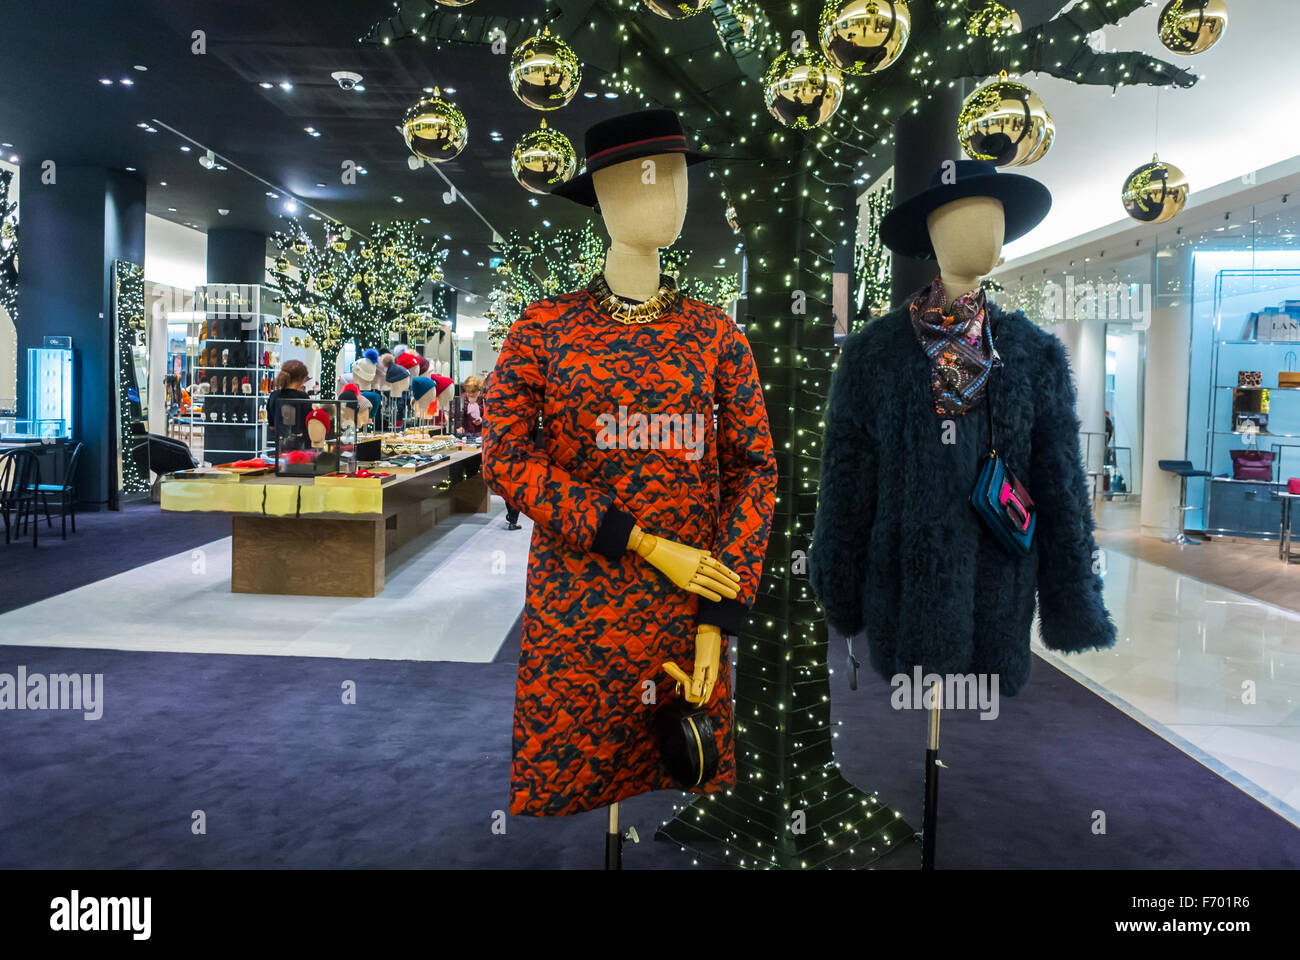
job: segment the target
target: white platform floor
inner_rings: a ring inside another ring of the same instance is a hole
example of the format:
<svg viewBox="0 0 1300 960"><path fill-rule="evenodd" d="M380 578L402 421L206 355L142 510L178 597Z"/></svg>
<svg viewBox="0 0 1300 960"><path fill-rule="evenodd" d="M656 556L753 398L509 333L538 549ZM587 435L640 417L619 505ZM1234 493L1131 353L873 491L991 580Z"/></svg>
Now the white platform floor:
<svg viewBox="0 0 1300 960"><path fill-rule="evenodd" d="M456 514L436 526L433 541L419 540L389 555L383 594L374 598L332 598L237 594L230 593L231 540L226 538L1 615L0 644L116 649L120 650L344 658L490 662L522 609L531 521L521 515L522 530L506 530L503 501L493 497L491 514ZM301 557L297 562L319 564L321 579L333 576L328 557Z"/></svg>
<svg viewBox="0 0 1300 960"><path fill-rule="evenodd" d="M360 600L230 594L230 542L228 538L0 615L0 644L222 654L490 662L522 609L531 523L522 516L523 530L507 531L503 503L494 497L491 515L456 515L438 526L433 541L409 545L389 558L387 585L381 597ZM1035 643L1036 652L1169 741L1300 827L1300 614L1110 550L1104 591L1121 639L1114 650L1060 658ZM327 557L301 559L321 564L320 576L332 576Z"/></svg>

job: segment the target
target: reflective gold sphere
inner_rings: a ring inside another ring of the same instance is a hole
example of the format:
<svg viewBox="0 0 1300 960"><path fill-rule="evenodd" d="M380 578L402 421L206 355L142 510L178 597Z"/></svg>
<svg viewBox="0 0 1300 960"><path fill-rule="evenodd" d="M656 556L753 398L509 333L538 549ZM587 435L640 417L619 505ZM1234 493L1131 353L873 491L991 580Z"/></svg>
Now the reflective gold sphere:
<svg viewBox="0 0 1300 960"><path fill-rule="evenodd" d="M818 126L833 116L842 101L844 89L843 77L840 71L809 48L798 54L784 52L773 61L764 78L764 98L770 112L782 125L795 129L810 129Z"/></svg>
<svg viewBox="0 0 1300 960"><path fill-rule="evenodd" d="M1223 0L1170 0L1162 10L1158 21L1160 40L1171 52L1182 55L1193 55L1203 52L1215 44L1223 34L1228 24L1228 13Z"/></svg>
<svg viewBox="0 0 1300 960"><path fill-rule="evenodd" d="M562 133L547 127L544 118L539 128L525 135L514 147L511 158L511 172L519 184L532 193L545 194L573 177L577 168L576 152L570 140Z"/></svg>
<svg viewBox="0 0 1300 960"><path fill-rule="evenodd" d="M706 10L711 5L711 0L678 0L674 2L670 0L642 0L644 6L652 12L663 18L671 20L683 20L694 16Z"/></svg>
<svg viewBox="0 0 1300 960"><path fill-rule="evenodd" d="M305 238L300 237L293 242L291 248L297 255L305 255L309 249L309 245Z"/></svg>
<svg viewBox="0 0 1300 960"><path fill-rule="evenodd" d="M1180 169L1153 156L1153 160L1140 166L1127 177L1122 189L1122 202L1127 214L1135 220L1145 223L1161 223L1169 221L1183 209L1190 191L1186 176Z"/></svg>
<svg viewBox="0 0 1300 960"><path fill-rule="evenodd" d="M1040 97L1024 84L1006 79L1004 73L1001 78L974 91L964 102L958 121L958 138L966 154L973 159L985 161L998 166L1022 166L1034 163L1047 153L1054 139L1055 126Z"/></svg>
<svg viewBox="0 0 1300 960"><path fill-rule="evenodd" d="M573 50L561 39L550 35L548 28L542 34L527 39L516 48L510 58L509 81L512 89L521 101L534 109L546 111L557 109L568 104L578 92L582 76L581 64Z"/></svg>
<svg viewBox="0 0 1300 960"><path fill-rule="evenodd" d="M435 283L441 283L444 278L444 274L442 268L436 264L430 272L430 280Z"/></svg>
<svg viewBox="0 0 1300 960"><path fill-rule="evenodd" d="M407 110L401 126L403 137L408 147L414 155L430 163L438 163L453 159L464 149L468 139L468 127L464 116L458 108L440 97L436 88L433 96L424 98Z"/></svg>
<svg viewBox="0 0 1300 960"><path fill-rule="evenodd" d="M902 54L910 35L910 15L907 4L901 0L829 0L821 13L819 35L822 50L830 64L852 75L863 75L886 69Z"/></svg>
<svg viewBox="0 0 1300 960"><path fill-rule="evenodd" d="M1020 33L1024 29L1019 13L994 0L988 0L986 6L972 14L966 25L967 34L976 37L1005 37Z"/></svg>

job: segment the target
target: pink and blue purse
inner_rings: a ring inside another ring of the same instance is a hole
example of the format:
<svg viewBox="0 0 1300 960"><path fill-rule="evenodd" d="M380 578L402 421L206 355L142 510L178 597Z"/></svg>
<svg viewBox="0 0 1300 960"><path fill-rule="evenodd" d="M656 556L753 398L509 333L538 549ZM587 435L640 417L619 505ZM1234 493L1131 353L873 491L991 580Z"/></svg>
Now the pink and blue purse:
<svg viewBox="0 0 1300 960"><path fill-rule="evenodd" d="M996 451L993 435L993 407L992 376L990 372L986 395L989 442L989 453L983 464L971 496L971 502L974 510L1004 548L1014 554L1028 555L1031 551L1036 524L1036 506L1028 493Z"/></svg>

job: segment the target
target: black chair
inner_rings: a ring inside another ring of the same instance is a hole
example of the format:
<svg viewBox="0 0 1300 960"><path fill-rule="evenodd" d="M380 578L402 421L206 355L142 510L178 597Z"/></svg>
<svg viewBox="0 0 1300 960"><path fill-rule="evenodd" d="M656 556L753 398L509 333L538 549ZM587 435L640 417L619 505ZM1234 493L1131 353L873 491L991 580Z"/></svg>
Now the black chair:
<svg viewBox="0 0 1300 960"><path fill-rule="evenodd" d="M39 528L39 518L37 514L39 503L35 488L39 475L39 462L33 451L22 449L15 449L0 455L0 511L3 515L6 535L6 544L10 543L12 531L16 529L20 536L30 518L33 522L33 547L38 546Z"/></svg>
<svg viewBox="0 0 1300 960"><path fill-rule="evenodd" d="M151 502L160 502L160 486L165 475L169 473L196 468L200 465L188 446L180 440L162 435L150 433L148 437L149 468L156 476L151 488Z"/></svg>
<svg viewBox="0 0 1300 960"><path fill-rule="evenodd" d="M1189 460L1165 460L1158 460L1160 470L1172 473L1180 477L1180 496L1177 511L1177 535L1164 541L1181 545L1199 545L1202 541L1187 537L1185 529L1184 520L1185 512L1197 508L1186 506L1187 478L1211 477L1210 471L1196 469Z"/></svg>
<svg viewBox="0 0 1300 960"><path fill-rule="evenodd" d="M53 484L34 483L34 492L39 498L44 509L48 525L53 525L50 518L49 501L50 496L58 495L61 518L61 539L66 539L69 516L72 521L72 533L76 533L75 516L76 497L75 492L75 478L83 444L79 442L73 446L71 454L68 458L61 483Z"/></svg>

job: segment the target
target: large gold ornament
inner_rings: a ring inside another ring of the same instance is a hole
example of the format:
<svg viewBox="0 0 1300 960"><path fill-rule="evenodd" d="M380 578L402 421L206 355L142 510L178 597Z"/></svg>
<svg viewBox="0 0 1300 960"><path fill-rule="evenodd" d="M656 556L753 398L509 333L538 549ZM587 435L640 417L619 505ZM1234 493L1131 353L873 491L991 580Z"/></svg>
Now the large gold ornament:
<svg viewBox="0 0 1300 960"><path fill-rule="evenodd" d="M363 259L368 260L372 259L374 256L374 249L368 246L366 246L361 249L360 254ZM367 282L374 282L368 279Z"/></svg>
<svg viewBox="0 0 1300 960"><path fill-rule="evenodd" d="M997 166L1022 166L1034 163L1048 152L1054 139L1055 126L1040 97L1023 83L1008 80L1004 71L999 79L975 90L964 102L958 120L958 138L966 154L973 159L986 161Z"/></svg>
<svg viewBox="0 0 1300 960"><path fill-rule="evenodd" d="M1218 41L1226 29L1228 22L1228 14L1223 0L1170 0L1163 9L1159 18L1159 36L1162 43L1172 52L1181 55L1194 55L1207 50Z"/></svg>
<svg viewBox="0 0 1300 960"><path fill-rule="evenodd" d="M1122 191L1122 202L1127 214L1135 220L1145 223L1161 223L1169 221L1184 208L1190 189L1185 174L1176 166L1159 160L1154 154L1152 161L1144 164L1135 170L1126 178Z"/></svg>
<svg viewBox="0 0 1300 960"><path fill-rule="evenodd" d="M543 117L539 128L525 135L514 147L511 158L511 171L518 183L532 193L545 194L574 176L577 166L576 153L570 140L561 132L548 127Z"/></svg>
<svg viewBox="0 0 1300 960"><path fill-rule="evenodd" d="M661 17L671 20L681 20L689 18L703 12L710 6L711 0L655 0L642 0L643 4L647 9Z"/></svg>
<svg viewBox="0 0 1300 960"><path fill-rule="evenodd" d="M770 113L785 126L795 129L810 129L818 126L834 115L842 100L844 89L843 77L839 70L825 61L820 55L808 48L798 54L784 52L773 61L764 78L764 98Z"/></svg>
<svg viewBox="0 0 1300 960"><path fill-rule="evenodd" d="M985 6L971 15L967 22L966 29L969 35L975 37L1005 37L1021 33L1023 26L1019 14L996 0L988 0Z"/></svg>
<svg viewBox="0 0 1300 960"><path fill-rule="evenodd" d="M292 244L291 248L295 254L304 255L308 252L309 246L307 240L303 237L298 237Z"/></svg>
<svg viewBox="0 0 1300 960"><path fill-rule="evenodd" d="M341 253L345 251L347 247L347 241L341 232L332 238L330 244L332 250Z"/></svg>
<svg viewBox="0 0 1300 960"><path fill-rule="evenodd" d="M463 113L451 103L441 98L439 90L435 88L433 96L422 99L406 111L401 128L405 143L414 155L431 163L438 163L453 159L461 153L468 141L468 127Z"/></svg>
<svg viewBox="0 0 1300 960"><path fill-rule="evenodd" d="M388 294L381 288L372 291L370 299L371 304L377 306L384 306L388 301Z"/></svg>
<svg viewBox="0 0 1300 960"><path fill-rule="evenodd" d="M821 48L830 64L852 75L864 75L882 70L894 63L904 50L910 35L910 15L907 3L900 0L828 0L821 15L819 33Z"/></svg>
<svg viewBox="0 0 1300 960"><path fill-rule="evenodd" d="M290 267L290 263L288 259L282 256L275 259L275 268L278 273L287 273Z"/></svg>
<svg viewBox="0 0 1300 960"><path fill-rule="evenodd" d="M578 92L582 76L581 63L569 45L549 32L546 27L541 34L527 39L516 48L510 59L509 82L516 95L523 103L537 110L550 111L567 105Z"/></svg>
<svg viewBox="0 0 1300 960"><path fill-rule="evenodd" d="M435 283L441 283L444 278L444 273L442 267L439 265L435 264L430 273L430 280Z"/></svg>

